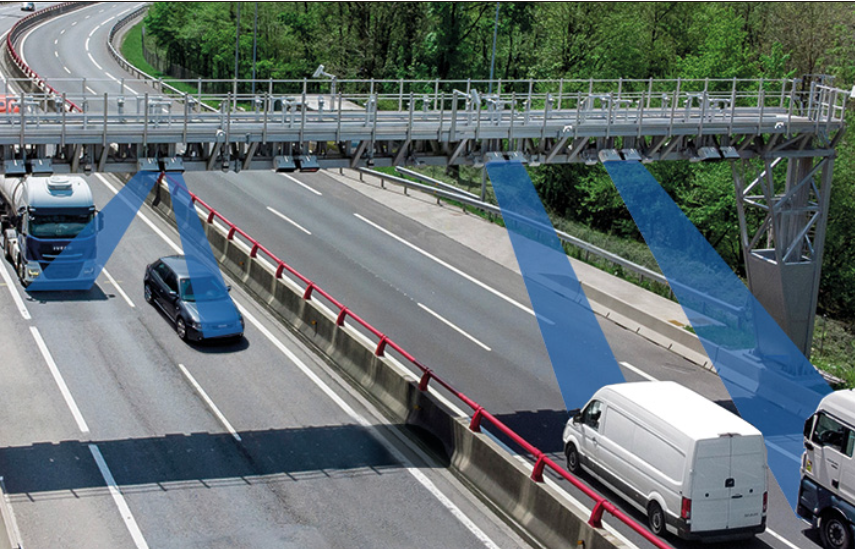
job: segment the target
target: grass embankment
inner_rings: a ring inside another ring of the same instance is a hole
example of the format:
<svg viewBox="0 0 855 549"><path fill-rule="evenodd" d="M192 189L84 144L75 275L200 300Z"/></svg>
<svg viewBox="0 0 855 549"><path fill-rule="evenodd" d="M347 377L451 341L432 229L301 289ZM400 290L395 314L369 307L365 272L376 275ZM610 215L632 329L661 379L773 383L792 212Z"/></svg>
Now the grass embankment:
<svg viewBox="0 0 855 549"><path fill-rule="evenodd" d="M144 58L142 44L142 29L143 23L141 22L132 27L124 37L120 50L123 57L132 65L136 67L143 72L155 78L161 79L168 84L185 93L195 95L199 91L196 87L177 80L159 71L148 63Z"/></svg>

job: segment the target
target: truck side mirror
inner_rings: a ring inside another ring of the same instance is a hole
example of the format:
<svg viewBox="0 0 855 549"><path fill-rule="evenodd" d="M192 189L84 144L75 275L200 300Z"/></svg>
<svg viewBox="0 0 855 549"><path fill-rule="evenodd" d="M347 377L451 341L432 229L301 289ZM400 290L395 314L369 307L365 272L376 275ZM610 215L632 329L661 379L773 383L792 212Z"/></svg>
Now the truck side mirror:
<svg viewBox="0 0 855 549"><path fill-rule="evenodd" d="M812 414L805 422L803 430L803 434L806 439L810 438L813 425L813 421L814 417Z"/></svg>
<svg viewBox="0 0 855 549"><path fill-rule="evenodd" d="M104 220L104 216L102 212L97 212L96 215L97 222L96 225L96 229L99 233L100 232L104 230L105 223Z"/></svg>

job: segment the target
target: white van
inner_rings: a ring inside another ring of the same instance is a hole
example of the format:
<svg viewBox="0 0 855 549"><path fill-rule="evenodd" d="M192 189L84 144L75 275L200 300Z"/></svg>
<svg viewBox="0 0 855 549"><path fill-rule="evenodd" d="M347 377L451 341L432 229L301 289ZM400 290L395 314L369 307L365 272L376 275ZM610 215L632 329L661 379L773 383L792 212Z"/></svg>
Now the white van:
<svg viewBox="0 0 855 549"><path fill-rule="evenodd" d="M855 390L845 390L832 393L822 399L817 410L805 423L804 434L805 451L802 457L801 472L802 478L800 486L797 513L820 529L823 546L827 549L850 549L855 538L855 461L852 456L855 451Z"/></svg>
<svg viewBox="0 0 855 549"><path fill-rule="evenodd" d="M673 381L624 383L606 386L597 391L582 411L573 415L566 425L563 437L568 469L575 474L583 469L623 496L630 504L647 513L650 529L661 536L666 530L682 538L706 541L719 541L749 538L765 530L767 499L767 460L763 436L758 430L737 416L696 393Z"/></svg>

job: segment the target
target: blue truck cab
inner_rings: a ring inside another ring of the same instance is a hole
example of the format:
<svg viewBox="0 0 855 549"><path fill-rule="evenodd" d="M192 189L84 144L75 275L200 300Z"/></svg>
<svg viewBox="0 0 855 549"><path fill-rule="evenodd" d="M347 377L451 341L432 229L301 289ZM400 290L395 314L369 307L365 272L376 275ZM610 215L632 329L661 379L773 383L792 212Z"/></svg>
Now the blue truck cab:
<svg viewBox="0 0 855 549"><path fill-rule="evenodd" d="M798 515L810 522L813 527L819 529L823 545L827 549L852 549L855 536L855 461L852 456L855 451L855 390L844 390L832 393L823 398L816 412L805 422L804 433L805 450L801 463L801 478L797 510Z"/></svg>
<svg viewBox="0 0 855 549"><path fill-rule="evenodd" d="M52 290L87 290L91 287L97 274L95 263L97 229L95 221L96 210L91 190L82 176L45 176L4 177L0 183L0 200L3 204L2 217L2 243L6 257L14 267L24 287L39 279L41 283L33 289Z"/></svg>

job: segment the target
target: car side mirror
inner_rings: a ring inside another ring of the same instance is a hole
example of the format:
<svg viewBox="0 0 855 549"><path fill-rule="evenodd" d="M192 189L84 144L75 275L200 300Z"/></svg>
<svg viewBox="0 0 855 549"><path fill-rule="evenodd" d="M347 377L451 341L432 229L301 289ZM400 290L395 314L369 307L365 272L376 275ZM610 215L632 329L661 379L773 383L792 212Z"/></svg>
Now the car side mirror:
<svg viewBox="0 0 855 549"><path fill-rule="evenodd" d="M232 286L230 285L226 285L227 292L231 292L232 288Z"/></svg>
<svg viewBox="0 0 855 549"><path fill-rule="evenodd" d="M96 230L99 232L103 231L105 226L104 216L102 212L97 212L96 215L97 222L96 226Z"/></svg>
<svg viewBox="0 0 855 549"><path fill-rule="evenodd" d="M178 297L178 293L174 291L169 291L168 296L171 301L177 301Z"/></svg>

